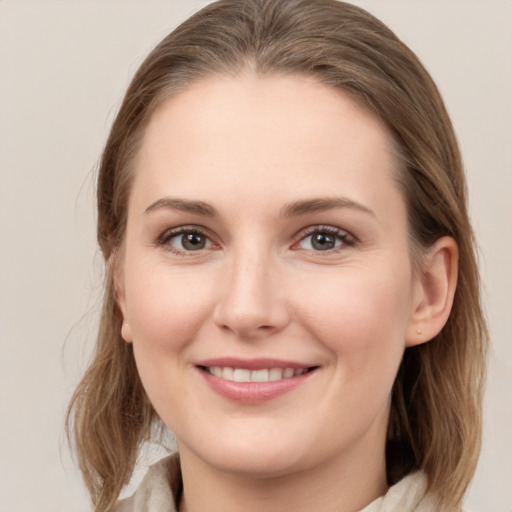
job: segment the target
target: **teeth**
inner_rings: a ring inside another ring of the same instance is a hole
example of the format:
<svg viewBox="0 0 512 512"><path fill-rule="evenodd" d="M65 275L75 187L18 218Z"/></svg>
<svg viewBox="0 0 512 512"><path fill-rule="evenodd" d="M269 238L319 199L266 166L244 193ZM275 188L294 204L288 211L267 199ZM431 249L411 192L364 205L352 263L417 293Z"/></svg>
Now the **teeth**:
<svg viewBox="0 0 512 512"><path fill-rule="evenodd" d="M283 379L291 378L295 376L299 376L307 372L306 368L297 369L289 368L276 368L252 370L238 368L224 367L207 367L206 369L210 374L223 379L238 382L264 382L275 381Z"/></svg>
<svg viewBox="0 0 512 512"><path fill-rule="evenodd" d="M268 382L269 380L269 370L265 369L261 369L263 370L252 370L250 378L251 382Z"/></svg>
<svg viewBox="0 0 512 512"><path fill-rule="evenodd" d="M283 377L286 378L290 378L294 376L294 369L290 368L286 368L283 373Z"/></svg>
<svg viewBox="0 0 512 512"><path fill-rule="evenodd" d="M251 371L246 369L237 369L239 368L235 369L234 368L233 379L236 382L250 382L251 380Z"/></svg>
<svg viewBox="0 0 512 512"><path fill-rule="evenodd" d="M283 370L280 368L273 368L269 370L269 381L274 381L281 380L283 377Z"/></svg>
<svg viewBox="0 0 512 512"><path fill-rule="evenodd" d="M219 368L219 369L221 372L221 377L227 380L234 380L234 372L233 368L227 367L223 368Z"/></svg>

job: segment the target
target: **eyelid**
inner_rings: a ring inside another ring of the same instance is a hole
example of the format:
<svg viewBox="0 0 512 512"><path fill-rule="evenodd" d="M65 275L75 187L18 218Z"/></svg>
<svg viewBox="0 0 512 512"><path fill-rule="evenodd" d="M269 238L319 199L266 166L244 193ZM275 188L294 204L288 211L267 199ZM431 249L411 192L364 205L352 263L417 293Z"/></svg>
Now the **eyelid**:
<svg viewBox="0 0 512 512"><path fill-rule="evenodd" d="M219 248L219 243L214 240L215 238L209 230L201 226L195 225L183 225L167 229L157 237L155 245L162 247L166 250L180 256L193 256L206 251ZM170 239L182 235L189 233L197 233L205 237L209 240L213 247L201 249L194 251L181 251L168 243Z"/></svg>
<svg viewBox="0 0 512 512"><path fill-rule="evenodd" d="M183 225L166 229L156 238L155 245L162 247L166 250L180 256L196 256L209 250L215 250L220 248L221 244L215 240L216 236L208 229L202 226L191 224L189 225ZM296 246L311 234L321 232L328 233L341 239L342 243L335 248L323 251L311 251L317 253L322 253L326 255L339 251L348 246L350 247L354 246L358 243L358 239L348 231L344 229L330 225L314 225L304 228L295 235L292 245L292 249L297 250L302 250ZM200 249L196 251L181 251L172 246L168 243L169 239L186 233L198 233L207 238L213 246L209 248ZM301 249L306 251L308 249Z"/></svg>
<svg viewBox="0 0 512 512"><path fill-rule="evenodd" d="M296 247L299 243L312 234L322 232L330 234L339 238L342 240L342 244L332 249L321 251L312 251L319 254L323 253L326 255L342 250L345 246L353 247L358 243L358 239L348 231L341 228L330 225L314 225L303 229L296 235L292 245L292 249ZM299 247L295 250L301 250Z"/></svg>

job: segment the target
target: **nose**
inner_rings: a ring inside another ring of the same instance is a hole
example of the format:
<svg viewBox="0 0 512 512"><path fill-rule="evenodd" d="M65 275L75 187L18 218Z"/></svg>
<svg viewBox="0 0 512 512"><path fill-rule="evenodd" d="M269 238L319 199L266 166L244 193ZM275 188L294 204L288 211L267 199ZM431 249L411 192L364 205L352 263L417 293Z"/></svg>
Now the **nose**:
<svg viewBox="0 0 512 512"><path fill-rule="evenodd" d="M224 280L221 286L221 296L214 310L214 321L222 329L230 332L243 339L256 339L270 336L280 331L288 324L290 319L289 310L284 294L280 272L278 266L272 264L271 259L260 256L241 257L234 258L224 276Z"/></svg>

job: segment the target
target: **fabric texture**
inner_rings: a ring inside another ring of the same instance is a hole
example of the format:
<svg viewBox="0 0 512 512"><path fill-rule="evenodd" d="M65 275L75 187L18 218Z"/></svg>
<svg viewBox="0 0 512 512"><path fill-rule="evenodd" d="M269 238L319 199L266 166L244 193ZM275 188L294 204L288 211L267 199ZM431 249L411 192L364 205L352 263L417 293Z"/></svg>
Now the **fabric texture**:
<svg viewBox="0 0 512 512"><path fill-rule="evenodd" d="M177 508L182 490L181 472L178 453L174 453L151 466L134 494L129 498L119 501L113 512L177 512Z"/></svg>
<svg viewBox="0 0 512 512"><path fill-rule="evenodd" d="M179 461L179 455L175 453L161 460L150 468L137 490L130 498L119 501L113 512L177 512L177 508L182 491L181 471ZM359 512L435 512L435 506L432 497L424 494L427 484L426 476L420 472L416 472L407 476L390 488L385 495L375 500Z"/></svg>

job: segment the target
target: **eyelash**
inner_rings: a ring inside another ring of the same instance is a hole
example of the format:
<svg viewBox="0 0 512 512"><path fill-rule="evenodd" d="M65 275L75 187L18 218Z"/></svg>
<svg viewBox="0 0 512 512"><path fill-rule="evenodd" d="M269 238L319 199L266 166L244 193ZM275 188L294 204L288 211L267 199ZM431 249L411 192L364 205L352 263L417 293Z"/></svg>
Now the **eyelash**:
<svg viewBox="0 0 512 512"><path fill-rule="evenodd" d="M301 248L293 249L313 234L324 234L337 238L341 243L333 248L324 250L316 250L304 249L310 251L316 253L322 253L326 255L335 253L341 250L345 247L354 247L358 243L357 239L346 231L332 226L324 225L319 225L306 228L297 235L292 245L292 249L297 250ZM157 245L163 247L176 255L184 257L192 255L195 252L200 252L205 249L199 249L196 251L188 250L179 250L173 247L169 242L174 238L188 234L193 235L198 235L206 238L208 243L212 244L214 248L219 246L212 239L212 238L205 229L197 226L181 226L181 227L168 230L163 233L157 240Z"/></svg>
<svg viewBox="0 0 512 512"><path fill-rule="evenodd" d="M186 256L191 255L195 252L200 252L200 250L194 251L179 250L173 247L170 243L171 239L186 235L198 235L206 238L209 243L217 246L219 246L212 241L212 238L205 229L195 226L181 226L181 227L168 230L163 233L157 240L157 245L163 247L176 255L185 257Z"/></svg>
<svg viewBox="0 0 512 512"><path fill-rule="evenodd" d="M298 240L294 243L292 247L297 246L298 244L314 234L324 234L332 236L341 241L341 243L333 248L324 250L314 250L311 252L322 253L326 255L337 253L345 247L354 247L357 243L357 239L346 231L336 227L327 225L319 225L313 226L307 228L300 233Z"/></svg>

